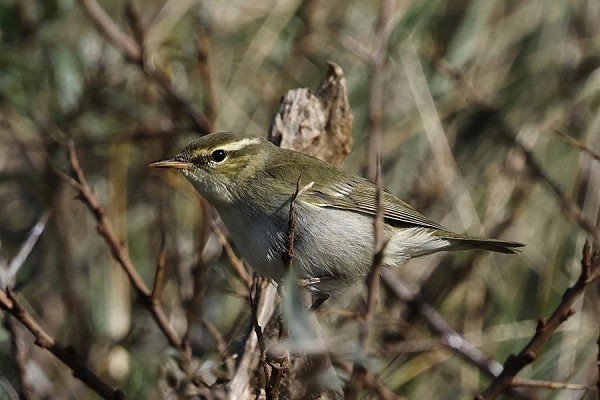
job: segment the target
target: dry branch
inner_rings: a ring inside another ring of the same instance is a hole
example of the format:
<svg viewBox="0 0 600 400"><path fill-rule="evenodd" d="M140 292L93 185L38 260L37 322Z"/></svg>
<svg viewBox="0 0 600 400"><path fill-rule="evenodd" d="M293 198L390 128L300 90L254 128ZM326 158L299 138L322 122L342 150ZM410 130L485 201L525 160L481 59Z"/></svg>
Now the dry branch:
<svg viewBox="0 0 600 400"><path fill-rule="evenodd" d="M65 346L58 342L39 325L34 320L26 310L11 290L3 291L0 290L0 308L13 316L17 319L34 335L36 345L49 351L73 371L73 375L84 383L101 397L108 400L120 400L125 399L125 395L123 391L111 387L103 381L86 366L84 361L76 352L74 348Z"/></svg>
<svg viewBox="0 0 600 400"><path fill-rule="evenodd" d="M67 183L78 192L80 198L96 218L98 232L108 245L113 256L125 272L140 302L148 309L171 346L175 347L188 357L192 356L188 343L182 340L178 334L172 328L159 300L158 286L152 292L146 285L134 266L128 252L127 245L121 242L112 228L112 224L106 213L104 208L99 202L97 197L90 189L77 157L74 143L69 141L69 161L74 179L58 170L54 171ZM160 280L162 276L161 272L157 271L156 278ZM159 280L156 285L161 285Z"/></svg>
<svg viewBox="0 0 600 400"><path fill-rule="evenodd" d="M591 255L589 242L586 241L582 253L583 253L581 262L582 270L578 279L574 286L568 289L564 294L561 302L548 320L543 319L538 322L535 334L531 340L521 351L518 355L511 355L506 361L502 372L483 393L476 397L477 400L489 400L494 399L507 390L511 388L517 374L526 366L535 360L542 346L548 341L559 326L575 313L572 307L574 303L583 293L589 285L599 280L600 276L600 252L596 251Z"/></svg>

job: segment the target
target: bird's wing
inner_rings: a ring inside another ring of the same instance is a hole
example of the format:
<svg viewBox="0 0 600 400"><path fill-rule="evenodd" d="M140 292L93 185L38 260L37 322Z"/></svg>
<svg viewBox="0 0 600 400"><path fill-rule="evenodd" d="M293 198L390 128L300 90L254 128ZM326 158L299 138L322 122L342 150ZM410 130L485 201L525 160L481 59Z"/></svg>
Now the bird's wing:
<svg viewBox="0 0 600 400"><path fill-rule="evenodd" d="M377 212L376 191L376 186L370 182L361 178L350 175L344 180L332 185L321 185L317 182L304 195L309 203L316 205L353 211L375 216ZM384 217L388 223L402 225L417 226L448 231L444 227L421 214L408 204L399 199L384 189L383 193L383 201Z"/></svg>

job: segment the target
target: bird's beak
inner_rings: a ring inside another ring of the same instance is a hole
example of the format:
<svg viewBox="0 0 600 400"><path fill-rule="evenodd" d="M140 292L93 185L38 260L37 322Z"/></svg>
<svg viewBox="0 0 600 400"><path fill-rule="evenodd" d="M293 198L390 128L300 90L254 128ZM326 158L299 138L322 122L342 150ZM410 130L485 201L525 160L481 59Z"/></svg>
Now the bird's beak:
<svg viewBox="0 0 600 400"><path fill-rule="evenodd" d="M153 168L170 168L182 170L189 170L193 168L193 164L180 157L175 156L175 157L163 160L155 161L148 165L148 167Z"/></svg>

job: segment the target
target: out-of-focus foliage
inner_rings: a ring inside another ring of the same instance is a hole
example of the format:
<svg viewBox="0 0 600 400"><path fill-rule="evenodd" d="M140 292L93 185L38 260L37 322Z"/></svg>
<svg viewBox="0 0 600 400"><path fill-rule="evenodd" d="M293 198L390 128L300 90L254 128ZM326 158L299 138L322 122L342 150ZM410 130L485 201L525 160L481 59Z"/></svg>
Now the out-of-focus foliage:
<svg viewBox="0 0 600 400"><path fill-rule="evenodd" d="M386 31L382 157L385 187L453 231L491 234L528 244L518 256L461 253L426 257L399 266L398 273L422 289L424 297L460 332L489 356L503 362L509 354L519 350L533 334L536 320L548 314L577 275L585 232L570 220L547 185L531 176L521 154L503 134L502 123L510 127L533 154L549 178L582 208L586 217L597 222L600 202L599 164L554 133L560 131L600 150L600 1L452 1L392 1ZM132 302L129 285L95 230L95 220L50 167L68 172L65 142L74 139L83 170L146 281L152 282L161 235L166 235L167 269L162 300L173 325L182 335L187 328L186 310L198 308L189 337L205 374L218 376L221 362L213 340L198 322L200 315L218 327L232 354L248 323L248 304L232 293L233 272L216 239L204 228L201 205L192 189L175 174L157 174L145 167L150 162L173 153L196 136L193 122L138 65L127 61L118 47L99 32L77 1L1 0L0 5L0 233L2 255L10 260L45 209L54 212L45 233L17 277L17 290L36 319L61 342L74 345L98 375L126 392L129 398L161 397L174 361L166 341L146 311ZM329 59L340 65L347 76L350 101L355 114L354 147L344 168L363 174L367 161L371 70L369 65L379 4L365 1L244 1L138 0L147 60L164 73L199 112L215 111L214 129L244 131L264 136L281 97L290 88L318 85ZM412 398L470 398L489 382L478 370L433 341L430 347L419 346L434 336L420 321L404 314L404 305L384 297L377 313L369 367L389 389ZM597 293L590 289L576 311L522 377L587 384L595 381L599 306ZM95 398L92 394L49 354L32 346L29 351L37 390L48 397ZM356 320L334 312L319 317L324 329L342 343L357 343ZM6 331L0 331L0 398L19 386ZM358 286L342 299L331 299L324 307L357 310L366 291ZM124 1L107 0L99 4L129 34ZM581 392L543 391L539 398L580 398ZM199 55L198 43L209 39L208 66ZM352 362L353 346L344 347L339 356Z"/></svg>

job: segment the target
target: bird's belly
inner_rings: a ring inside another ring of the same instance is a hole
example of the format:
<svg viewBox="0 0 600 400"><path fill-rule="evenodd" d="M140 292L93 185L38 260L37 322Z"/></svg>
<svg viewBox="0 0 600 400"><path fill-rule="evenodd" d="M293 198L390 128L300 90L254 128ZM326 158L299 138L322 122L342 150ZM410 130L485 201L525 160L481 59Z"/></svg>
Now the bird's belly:
<svg viewBox="0 0 600 400"><path fill-rule="evenodd" d="M373 220L371 216L355 212L316 206L301 202L295 202L296 223L292 267L299 279L322 278L327 283L323 285L315 285L315 289L330 292L363 279L373 265ZM222 218L227 226L236 245L242 256L251 267L262 275L277 282L281 280L284 274L282 254L287 251L288 223L288 207L281 207L278 212L269 215L257 216L240 209L223 211L219 210ZM399 264L409 258L437 251L438 245L429 230L420 227L400 229L385 225L384 230L384 239L387 243L382 262L383 266L391 266Z"/></svg>

